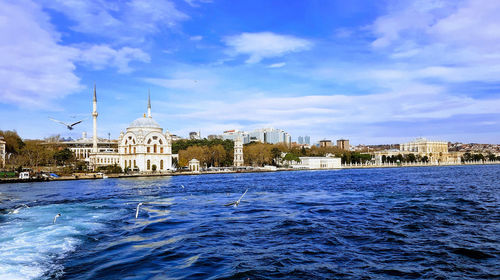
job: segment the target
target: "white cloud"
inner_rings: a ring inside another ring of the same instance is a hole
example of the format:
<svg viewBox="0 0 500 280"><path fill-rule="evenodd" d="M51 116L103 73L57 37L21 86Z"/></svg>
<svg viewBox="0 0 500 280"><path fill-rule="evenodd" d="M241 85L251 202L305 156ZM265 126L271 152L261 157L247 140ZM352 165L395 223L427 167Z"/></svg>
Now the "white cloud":
<svg viewBox="0 0 500 280"><path fill-rule="evenodd" d="M172 2L167 0L129 0L122 3L118 3L96 0L74 0L70 1L58 0L45 0L44 3L47 8L57 11L65 15L76 24L70 26L74 31L91 34L104 37L113 38L131 43L139 43L143 41L146 36L156 33L162 28L172 28L182 21L188 19L187 15L178 10Z"/></svg>
<svg viewBox="0 0 500 280"><path fill-rule="evenodd" d="M119 73L128 73L133 70L129 67L129 62L133 61L150 62L150 56L146 53L140 49L136 48L124 47L116 50L112 48L107 45L94 45L89 48L82 50L79 60L83 61L82 62L90 65L96 69L103 69L109 67L116 67Z"/></svg>
<svg viewBox="0 0 500 280"><path fill-rule="evenodd" d="M275 63L268 66L268 68L280 68L285 66L287 64L284 62L280 62L282 63Z"/></svg>
<svg viewBox="0 0 500 280"><path fill-rule="evenodd" d="M0 6L0 66L1 102L12 103L28 107L33 106L40 107L49 104L50 100L63 97L80 89L79 78L74 74L75 66L73 62L79 51L73 47L60 46L58 34L51 30L48 17L42 11L40 7L29 1L16 1L14 5L9 1L1 1Z"/></svg>
<svg viewBox="0 0 500 280"><path fill-rule="evenodd" d="M14 2L8 1L0 2L0 83L4 86L0 94L1 98L0 102L11 103L27 107L49 107L53 109L52 100L58 99L81 90L80 80L75 73L76 67L75 63L89 65L96 69L101 69L109 67L116 67L121 74L132 71L129 65L131 61L149 62L150 56L138 48L123 47L118 49L114 49L107 45L89 45L65 46L61 44L60 35L50 23L50 19L43 11L41 7L29 0Z"/></svg>
<svg viewBox="0 0 500 280"><path fill-rule="evenodd" d="M232 54L237 55L242 54L251 56L246 61L246 63L255 63L259 62L263 59L273 57L279 57L292 52L297 52L307 50L312 47L313 43L307 40L287 35L281 35L269 32L263 32L259 33L243 33L239 35L225 37L223 41L227 44Z"/></svg>
<svg viewBox="0 0 500 280"><path fill-rule="evenodd" d="M192 7L198 7L201 5L198 3L211 3L214 1L210 0L183 0Z"/></svg>
<svg viewBox="0 0 500 280"><path fill-rule="evenodd" d="M203 37L199 35L197 36L192 36L191 35L190 40L195 41L200 41L204 38Z"/></svg>
<svg viewBox="0 0 500 280"><path fill-rule="evenodd" d="M232 128L251 129L261 127L271 127L282 128L292 131L307 131L313 135L330 136L336 134L347 134L368 137L360 128L368 128L375 130L372 126L378 123L393 122L417 122L426 119L441 120L464 114L492 114L497 113L500 99L480 100L464 97L454 96L444 93L442 88L419 84L407 85L377 94L354 96L338 94L330 95L314 95L295 97L260 97L253 96L237 102L213 101L202 101L195 104L185 104L184 112L173 117L196 123L201 123L209 119L214 126L227 128L230 123ZM388 128L377 128L379 133ZM408 90L405 86L412 86ZM403 88L407 89L402 93Z"/></svg>

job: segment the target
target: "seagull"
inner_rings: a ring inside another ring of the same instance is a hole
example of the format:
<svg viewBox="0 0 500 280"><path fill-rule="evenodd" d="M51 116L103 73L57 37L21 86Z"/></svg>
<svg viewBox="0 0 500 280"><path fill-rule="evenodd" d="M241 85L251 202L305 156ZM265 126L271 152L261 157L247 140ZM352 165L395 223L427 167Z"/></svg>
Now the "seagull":
<svg viewBox="0 0 500 280"><path fill-rule="evenodd" d="M137 219L138 217L140 206L144 204L142 202L137 205L137 206L135 218Z"/></svg>
<svg viewBox="0 0 500 280"><path fill-rule="evenodd" d="M59 212L58 214L54 216L53 224L55 224L58 217L62 216L61 215Z"/></svg>
<svg viewBox="0 0 500 280"><path fill-rule="evenodd" d="M241 200L247 192L248 191L248 187L246 190L238 200L234 202L223 205L226 206L234 206L236 208L239 204L241 201Z"/></svg>
<svg viewBox="0 0 500 280"><path fill-rule="evenodd" d="M68 124L64 122L51 118L48 118L51 120L55 122L60 123L66 126L69 130L73 130L75 125L76 125L82 122L84 120L80 120L71 124Z"/></svg>
<svg viewBox="0 0 500 280"><path fill-rule="evenodd" d="M186 188L184 186L184 185L181 185L182 189Z"/></svg>
<svg viewBox="0 0 500 280"><path fill-rule="evenodd" d="M23 208L31 208L25 204L20 204L22 205L16 208L12 211L11 210L10 214L17 214L19 213L19 209L20 210Z"/></svg>

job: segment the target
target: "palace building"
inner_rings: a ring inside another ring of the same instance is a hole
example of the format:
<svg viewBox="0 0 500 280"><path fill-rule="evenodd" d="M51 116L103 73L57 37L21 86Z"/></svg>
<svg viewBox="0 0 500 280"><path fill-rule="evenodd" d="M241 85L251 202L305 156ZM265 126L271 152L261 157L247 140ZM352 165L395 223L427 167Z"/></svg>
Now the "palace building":
<svg viewBox="0 0 500 280"><path fill-rule="evenodd" d="M97 104L96 91L94 87L93 111L92 115L94 119L93 126L94 135L93 136L93 152L89 154L90 167L95 170L98 166L114 165L118 165L124 170L129 170L137 172L164 172L172 170L171 136L168 130L164 132L160 125L152 118L150 96L148 92L148 103L147 114L133 121L128 127L125 132L121 132L118 141L118 150L102 151L97 150Z"/></svg>

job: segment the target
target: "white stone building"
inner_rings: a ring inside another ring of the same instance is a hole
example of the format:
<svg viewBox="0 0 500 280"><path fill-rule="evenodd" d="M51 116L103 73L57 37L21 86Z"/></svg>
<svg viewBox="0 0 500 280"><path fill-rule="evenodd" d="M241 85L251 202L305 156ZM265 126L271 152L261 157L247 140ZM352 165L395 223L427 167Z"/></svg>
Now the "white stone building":
<svg viewBox="0 0 500 280"><path fill-rule="evenodd" d="M0 168L4 168L6 163L6 142L5 142L3 137L0 137Z"/></svg>
<svg viewBox="0 0 500 280"><path fill-rule="evenodd" d="M90 159L91 167L95 169L100 166L112 165L117 164L124 170L130 170L138 172L163 172L173 170L172 166L171 137L168 131L164 132L160 125L151 117L151 104L149 94L148 96L148 109L147 114L133 121L126 130L125 132L121 132L118 141L118 151L100 152L90 153ZM97 119L95 90L94 92L94 109L93 116ZM94 121L94 133L96 130L95 126L98 122ZM94 140L94 146L98 142ZM98 135L94 135L95 140Z"/></svg>
<svg viewBox="0 0 500 280"><path fill-rule="evenodd" d="M244 162L243 153L243 142L241 138L239 136L234 142L234 156L233 165L237 167L242 166L243 166Z"/></svg>
<svg viewBox="0 0 500 280"><path fill-rule="evenodd" d="M193 172L200 172L200 161L196 159L195 160L194 158L189 161L189 170Z"/></svg>
<svg viewBox="0 0 500 280"><path fill-rule="evenodd" d="M301 161L301 162L293 164L292 165L293 168L304 169L334 169L341 168L341 158L331 157L299 157Z"/></svg>

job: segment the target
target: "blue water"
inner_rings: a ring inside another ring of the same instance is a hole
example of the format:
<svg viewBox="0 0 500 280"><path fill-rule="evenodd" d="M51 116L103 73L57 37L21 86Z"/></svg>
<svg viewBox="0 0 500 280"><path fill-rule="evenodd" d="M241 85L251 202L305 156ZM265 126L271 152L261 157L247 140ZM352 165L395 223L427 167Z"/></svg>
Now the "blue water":
<svg viewBox="0 0 500 280"><path fill-rule="evenodd" d="M500 279L500 166L459 166L455 167L437 167L235 174L70 181L0 185L0 279L295 279ZM237 200L248 187L247 193L236 208L223 205ZM144 203L135 219L136 207L139 202ZM53 225L53 218L57 213L63 214Z"/></svg>

